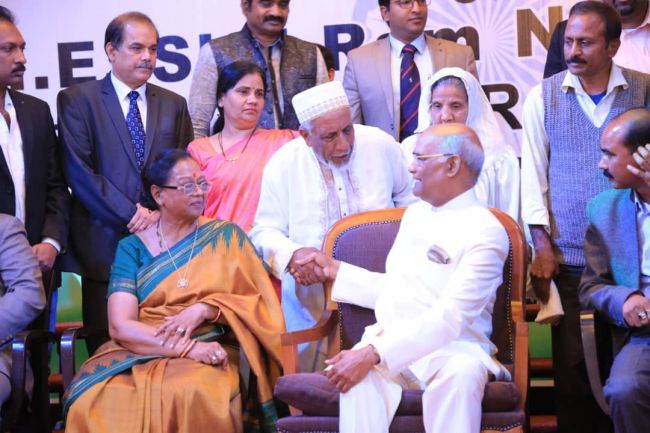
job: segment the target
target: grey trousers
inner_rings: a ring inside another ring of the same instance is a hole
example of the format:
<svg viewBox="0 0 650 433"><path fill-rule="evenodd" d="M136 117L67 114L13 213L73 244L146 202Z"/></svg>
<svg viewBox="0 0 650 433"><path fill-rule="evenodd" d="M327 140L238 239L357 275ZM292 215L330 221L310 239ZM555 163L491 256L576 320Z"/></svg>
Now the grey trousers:
<svg viewBox="0 0 650 433"><path fill-rule="evenodd" d="M616 356L608 379L603 392L609 405L616 433L630 433L645 432L650 430L650 338L632 338Z"/></svg>

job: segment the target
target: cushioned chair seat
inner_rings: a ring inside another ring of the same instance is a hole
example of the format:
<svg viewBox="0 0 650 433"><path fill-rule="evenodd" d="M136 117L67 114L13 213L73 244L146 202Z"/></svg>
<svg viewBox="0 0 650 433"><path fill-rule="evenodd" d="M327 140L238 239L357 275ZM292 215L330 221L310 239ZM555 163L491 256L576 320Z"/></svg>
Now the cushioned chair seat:
<svg viewBox="0 0 650 433"><path fill-rule="evenodd" d="M338 417L334 416L296 416L280 419L277 423L277 428L280 433L338 433ZM525 413L521 410L514 410L516 411L493 413L483 413L482 418L482 431L506 432L515 431L524 424ZM392 433L425 433L424 429L422 416L407 416L394 417L389 430ZM358 432L361 433L372 433L370 432Z"/></svg>
<svg viewBox="0 0 650 433"><path fill-rule="evenodd" d="M279 378L275 388L275 396L292 406L301 410L305 415L338 417L339 409L339 393L323 374L317 373L301 373L286 376ZM515 409L519 400L519 392L513 382L492 381L487 384L483 401L483 412L506 412ZM422 391L405 390L395 416L409 415L422 416Z"/></svg>

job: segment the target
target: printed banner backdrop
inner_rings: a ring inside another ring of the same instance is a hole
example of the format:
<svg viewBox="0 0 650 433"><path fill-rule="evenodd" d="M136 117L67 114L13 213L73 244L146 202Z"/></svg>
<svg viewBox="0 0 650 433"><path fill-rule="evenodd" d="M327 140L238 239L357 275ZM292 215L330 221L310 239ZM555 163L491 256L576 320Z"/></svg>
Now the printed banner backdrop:
<svg viewBox="0 0 650 433"><path fill-rule="evenodd" d="M56 119L56 95L61 88L89 79L101 78L110 68L103 49L104 29L113 17L125 11L138 10L148 14L156 24L161 35L157 65L153 82L187 97L193 72L192 67L197 58L199 47L208 40L240 29L244 22L239 0L111 0L102 2L95 0L5 0L3 4L15 13L19 27L27 43L27 71L25 75L24 91L48 101ZM530 88L541 81L549 39L555 24L566 17L570 8L578 0L432 0L426 29L440 36L473 46L476 55L480 79L496 111L500 112L518 138L523 101ZM377 0L291 0L287 33L329 47L337 59L337 79L342 80L347 52L388 32L388 28L380 16Z"/></svg>

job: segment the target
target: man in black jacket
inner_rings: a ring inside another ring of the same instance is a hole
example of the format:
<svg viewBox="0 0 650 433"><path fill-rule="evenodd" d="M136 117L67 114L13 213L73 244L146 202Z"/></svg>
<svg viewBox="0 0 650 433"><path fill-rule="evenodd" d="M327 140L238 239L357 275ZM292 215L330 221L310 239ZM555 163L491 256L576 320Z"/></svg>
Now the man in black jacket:
<svg viewBox="0 0 650 433"><path fill-rule="evenodd" d="M15 24L12 13L0 5L0 114L0 145L2 149L0 153L0 212L15 216L25 224L29 242L43 272L51 270L58 254L64 248L67 239L69 195L62 173L60 155L49 106L44 101L17 91L12 88L21 86L27 60L24 55L25 41Z"/></svg>

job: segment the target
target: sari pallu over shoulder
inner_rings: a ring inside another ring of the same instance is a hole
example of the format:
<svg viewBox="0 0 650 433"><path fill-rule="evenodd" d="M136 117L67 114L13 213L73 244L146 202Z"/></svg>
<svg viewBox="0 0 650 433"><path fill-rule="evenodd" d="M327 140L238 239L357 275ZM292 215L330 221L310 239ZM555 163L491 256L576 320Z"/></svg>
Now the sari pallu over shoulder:
<svg viewBox="0 0 650 433"><path fill-rule="evenodd" d="M250 431L275 431L276 414L272 402L272 387L280 372L280 334L285 330L280 306L265 269L255 250L243 231L233 224L221 221L211 221L199 227L194 252L190 260L194 231L166 252L152 258L138 237L131 236L120 243L110 284L110 291L126 291L137 296L139 304L139 321L157 327L165 318L176 314L191 305L200 302L218 308L222 313L218 324L207 330L202 326L201 333L192 338L217 338L230 329L247 358L257 383L256 404L248 403L253 412L243 417L248 420L260 419ZM162 357L136 355L112 342L101 348L99 353L88 360L83 366L66 394L65 407L67 411L72 403L92 386L130 369L135 365L148 362ZM137 265L132 273L116 271L129 260ZM186 271L190 287L182 289L177 286L178 280Z"/></svg>

